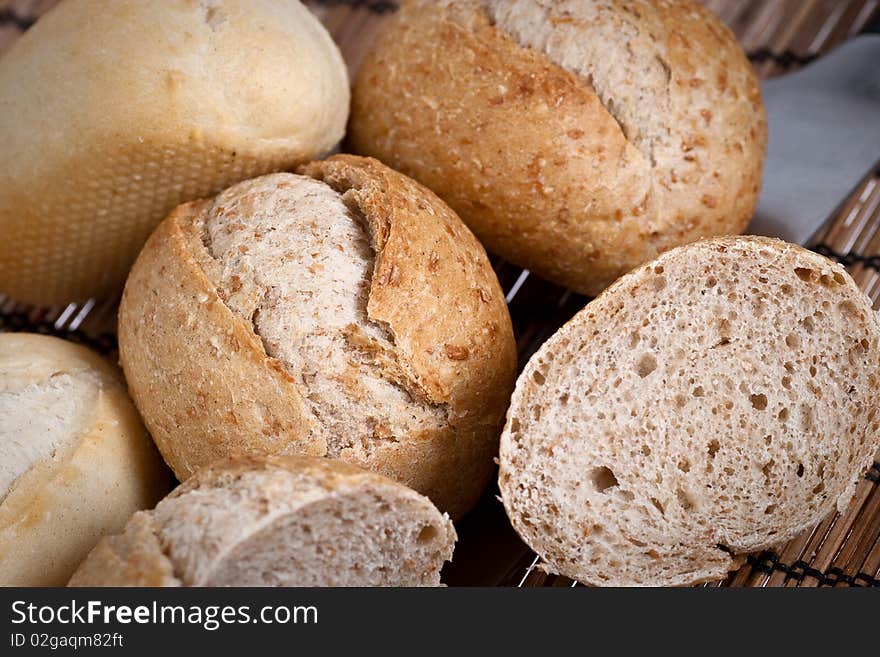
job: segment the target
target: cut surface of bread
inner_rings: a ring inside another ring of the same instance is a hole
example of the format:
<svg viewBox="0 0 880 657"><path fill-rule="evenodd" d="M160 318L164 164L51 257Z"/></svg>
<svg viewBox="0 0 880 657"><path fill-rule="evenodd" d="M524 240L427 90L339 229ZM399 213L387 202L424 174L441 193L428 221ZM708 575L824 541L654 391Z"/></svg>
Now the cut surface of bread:
<svg viewBox="0 0 880 657"><path fill-rule="evenodd" d="M505 507L516 529L554 571L594 585L681 585L721 578L735 565L736 555L782 543L848 504L858 479L880 445L880 417L876 408L880 381L880 323L869 302L842 267L797 246L762 238L718 238L675 249L619 280L571 320L535 354L518 380L501 443L500 486Z"/></svg>
<svg viewBox="0 0 880 657"><path fill-rule="evenodd" d="M235 185L214 199L181 205L154 233L132 269L120 307L120 356L133 397L163 455L181 480L218 457L246 454L299 454L339 457L390 477L427 495L455 518L472 506L488 481L517 366L512 328L502 292L484 250L458 217L430 191L374 160L344 155L303 166L299 174L273 174Z"/></svg>
<svg viewBox="0 0 880 657"><path fill-rule="evenodd" d="M696 1L610 0L434 0L407 2L391 20L359 71L354 88L349 137L355 151L373 156L426 184L454 208L490 250L538 275L593 296L621 275L670 248L705 237L742 232L753 213L759 192L767 128L757 77L729 28Z"/></svg>
<svg viewBox="0 0 880 657"><path fill-rule="evenodd" d="M101 542L70 581L70 586L439 586L441 566L451 557L456 536L452 523L424 497L399 484L339 461L304 457L270 457L222 461L200 471L151 511L135 514L123 533Z"/></svg>

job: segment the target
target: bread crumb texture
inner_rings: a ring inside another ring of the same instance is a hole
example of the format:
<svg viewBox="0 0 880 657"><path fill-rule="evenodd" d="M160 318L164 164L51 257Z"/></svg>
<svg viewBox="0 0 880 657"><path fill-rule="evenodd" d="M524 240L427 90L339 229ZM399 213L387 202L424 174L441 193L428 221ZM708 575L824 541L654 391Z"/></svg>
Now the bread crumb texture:
<svg viewBox="0 0 880 657"><path fill-rule="evenodd" d="M403 486L338 461L299 457L269 457L219 462L197 473L159 504L155 510L136 514L123 533L103 541L69 582L73 586L130 586L148 583L171 586L439 586L441 566L451 558L456 535L451 522L424 497Z"/></svg>
<svg viewBox="0 0 880 657"><path fill-rule="evenodd" d="M428 185L455 209L490 250L546 278L593 296L621 275L670 248L705 237L742 232L751 217L758 197L766 140L766 122L757 76L728 27L698 3L690 0L451 0L406 3L363 63L355 85L349 137L356 151L375 156Z"/></svg>
<svg viewBox="0 0 880 657"><path fill-rule="evenodd" d="M734 555L780 544L849 503L859 477L880 445L880 416L876 413L880 374L880 325L870 303L842 267L799 247L763 238L719 238L675 249L619 280L571 320L533 357L519 378L501 443L500 485L506 510L517 530L554 571L593 585L681 585L722 578L735 565Z"/></svg>
<svg viewBox="0 0 880 657"><path fill-rule="evenodd" d="M482 247L447 206L425 189L372 159L339 156L303 167L299 173L273 174L235 185L212 200L181 207L156 231L132 271L120 308L120 353L132 394L157 444L181 480L216 457L251 453L309 454L350 460L414 487L456 517L474 503L490 475L504 414L515 379L515 344L503 294Z"/></svg>

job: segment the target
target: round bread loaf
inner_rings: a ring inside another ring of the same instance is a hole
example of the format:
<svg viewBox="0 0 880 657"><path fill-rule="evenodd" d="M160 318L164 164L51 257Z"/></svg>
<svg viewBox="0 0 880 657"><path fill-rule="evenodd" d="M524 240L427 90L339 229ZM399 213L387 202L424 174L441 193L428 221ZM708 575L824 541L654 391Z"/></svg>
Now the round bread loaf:
<svg viewBox="0 0 880 657"><path fill-rule="evenodd" d="M339 51L317 19L297 0L66 0L45 15L0 60L0 168L3 172L0 201L0 290L21 301L48 304L118 294L134 258L153 229L177 204L210 195L239 180L291 167L323 155L342 137L348 114L349 92L347 73Z"/></svg>
<svg viewBox="0 0 880 657"><path fill-rule="evenodd" d="M303 457L244 458L221 461L200 470L151 510L135 514L120 535L103 539L71 578L69 586L439 586L442 563L451 559L456 535L451 521L422 496L400 484L336 460Z"/></svg>
<svg viewBox="0 0 880 657"><path fill-rule="evenodd" d="M159 226L135 263L123 294L119 318L120 354L131 393L165 459L182 481L199 467L226 455L258 453L320 455L352 461L415 488L456 518L475 502L490 476L505 411L515 381L516 359L512 328L502 292L482 247L457 216L427 189L373 160L344 155L304 166L299 174L273 174L235 185L212 200L183 205Z"/></svg>
<svg viewBox="0 0 880 657"><path fill-rule="evenodd" d="M501 442L499 481L504 505L515 528L553 571L596 585L682 585L723 578L736 564L736 555L785 542L835 510L844 510L862 473L880 446L880 323L869 302L843 267L800 247L765 238L719 238L675 249L617 281L551 338L529 362L518 382Z"/></svg>
<svg viewBox="0 0 880 657"><path fill-rule="evenodd" d="M349 135L354 151L374 156L428 186L456 210L490 251L578 292L593 296L622 274L671 247L703 237L742 232L751 217L758 197L766 138L766 123L757 78L731 32L697 1L611 0L434 0L408 2L390 22L360 70L355 85Z"/></svg>
<svg viewBox="0 0 880 657"><path fill-rule="evenodd" d="M149 438L116 370L86 348L56 338L29 334L0 333L0 586L62 586L101 537L120 530L134 511L153 506L168 490L171 476Z"/></svg>

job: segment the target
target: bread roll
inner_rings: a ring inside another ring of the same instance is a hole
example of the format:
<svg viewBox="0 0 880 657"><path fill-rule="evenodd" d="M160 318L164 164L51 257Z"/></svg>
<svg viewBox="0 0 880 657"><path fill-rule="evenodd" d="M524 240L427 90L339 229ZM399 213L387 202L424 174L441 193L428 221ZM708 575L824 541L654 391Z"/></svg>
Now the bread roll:
<svg viewBox="0 0 880 657"><path fill-rule="evenodd" d="M766 137L765 117L757 78L730 30L696 1L610 0L434 0L407 2L388 25L358 74L353 97L350 140L355 151L376 157L427 185L456 210L489 250L544 277L582 293L593 296L619 276L668 248L708 236L741 232L752 216L759 190Z"/></svg>
<svg viewBox="0 0 880 657"><path fill-rule="evenodd" d="M880 446L880 324L871 304L842 267L801 247L763 238L720 238L675 249L619 280L559 331L529 362L518 382L501 442L499 483L505 508L517 531L554 571L596 585L682 585L723 578L737 563L736 555L777 545L816 525L826 514L846 508L861 475Z"/></svg>
<svg viewBox="0 0 880 657"><path fill-rule="evenodd" d="M215 193L229 184L264 173L288 168L326 153L343 136L349 101L347 72L337 48L320 24L298 0L66 0L45 15L0 60L0 165L3 174L0 203L0 290L21 301L48 304L119 293L129 268L150 232L177 204Z"/></svg>
<svg viewBox="0 0 880 657"><path fill-rule="evenodd" d="M220 461L194 475L150 511L136 513L121 534L102 540L72 577L69 586L439 586L441 565L452 557L456 534L451 522L424 497L395 482L336 460L302 457L265 457Z"/></svg>
<svg viewBox="0 0 880 657"><path fill-rule="evenodd" d="M134 511L152 506L167 492L171 477L150 440L122 384L117 372L91 351L57 338L36 335L1 333L0 338L0 586L61 586L102 536L120 530Z"/></svg>
<svg viewBox="0 0 880 657"><path fill-rule="evenodd" d="M199 467L223 456L256 453L321 455L351 461L415 488L456 518L475 502L490 475L504 414L515 379L515 343L502 291L481 246L453 212L425 188L371 159L338 156L302 167L299 174L274 174L235 185L214 199L180 206L154 233L132 269L122 300L119 319L120 356L133 398L164 457L182 481Z"/></svg>

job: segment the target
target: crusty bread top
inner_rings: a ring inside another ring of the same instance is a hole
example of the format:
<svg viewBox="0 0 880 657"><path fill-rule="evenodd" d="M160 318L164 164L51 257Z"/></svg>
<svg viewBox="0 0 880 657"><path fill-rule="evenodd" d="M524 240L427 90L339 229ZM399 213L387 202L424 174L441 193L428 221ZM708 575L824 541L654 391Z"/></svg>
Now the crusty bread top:
<svg viewBox="0 0 880 657"><path fill-rule="evenodd" d="M382 353L393 362L394 342L387 328L366 316L374 258L366 226L352 198L348 208L342 195L320 180L293 174L276 174L237 184L219 195L199 221L207 248L219 266L213 267L218 289L231 309L244 318L251 318L268 356L279 360L304 387L304 401L316 417L328 448L327 456L337 456L343 448L426 431L436 431L447 421L445 410L408 390L406 377L395 371L390 377L367 356L371 353Z"/></svg>
<svg viewBox="0 0 880 657"><path fill-rule="evenodd" d="M328 150L341 138L348 111L348 76L342 57L326 30L299 0L164 0L160 5L139 0L66 0L42 16L36 25L22 36L0 62L0 107L16 120L3 122L4 163L18 171L33 165L22 148L33 148L77 136L77 142L86 144L107 129L122 129L117 123L124 115L128 126L136 126L141 140L199 141L206 130L216 139L223 134L233 149L244 139L254 142L283 142L302 150L305 157ZM52 93L33 98L28 90L42 91L51 80Z"/></svg>
<svg viewBox="0 0 880 657"><path fill-rule="evenodd" d="M491 474L497 442L516 372L515 342L502 290L481 245L449 207L424 187L372 159L341 155L300 167L299 175L280 174L241 183L214 199L182 205L153 233L130 273L119 312L120 356L132 395L157 445L181 481L201 466L223 456L254 453L332 455L377 471L426 495L455 518L473 505Z"/></svg>
<svg viewBox="0 0 880 657"><path fill-rule="evenodd" d="M91 298L115 298L148 234L180 203L212 195L236 182L272 171L286 170L327 153L344 135L349 105L349 84L342 56L318 19L297 0L65 0L44 15L0 60L0 168L3 172L0 206L0 287L10 297L41 306Z"/></svg>
<svg viewBox="0 0 880 657"><path fill-rule="evenodd" d="M247 457L219 461L195 474L150 511L134 515L123 534L103 540L70 581L71 586L106 585L150 585L179 586L279 584L292 585L337 584L362 585L381 578L398 571L407 583L439 584L439 566L450 557L456 536L452 524L426 498L397 483L337 460L302 457ZM355 540L375 548L372 563L347 563L343 542ZM346 572L311 573L308 556L341 569ZM340 536L322 535L325 526L333 527ZM374 518L358 514L358 507L374 511ZM406 570L424 569L409 580ZM382 530L376 532L370 523L382 521Z"/></svg>
<svg viewBox="0 0 880 657"><path fill-rule="evenodd" d="M619 280L576 316L537 352L519 378L501 444L500 484L505 506L516 528L554 570L597 584L682 584L722 577L734 563L730 555L780 544L849 502L859 476L880 445L877 399L880 391L880 323L869 302L842 267L800 247L765 238L721 238L675 249Z"/></svg>
<svg viewBox="0 0 880 657"><path fill-rule="evenodd" d="M758 194L766 139L766 124L757 77L730 30L697 2L550 0L434 0L408 2L390 23L360 70L355 86L349 137L356 151L374 156L428 185L455 209L490 250L549 279L593 296L619 276L668 248L703 237L741 232L752 215Z"/></svg>
<svg viewBox="0 0 880 657"><path fill-rule="evenodd" d="M109 366L86 348L53 337L18 333L0 333L0 503L19 477L35 465L49 458L60 458L92 424L100 391L104 385L119 386L118 378Z"/></svg>

